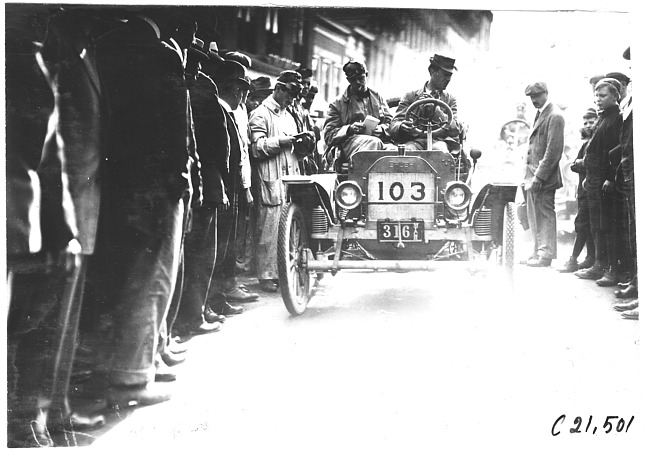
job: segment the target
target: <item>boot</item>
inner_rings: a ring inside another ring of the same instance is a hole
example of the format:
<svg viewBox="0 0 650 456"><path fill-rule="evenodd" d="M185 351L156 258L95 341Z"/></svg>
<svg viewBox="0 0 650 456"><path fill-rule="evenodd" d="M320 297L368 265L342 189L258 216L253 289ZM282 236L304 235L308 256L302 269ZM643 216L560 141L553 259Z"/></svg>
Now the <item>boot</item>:
<svg viewBox="0 0 650 456"><path fill-rule="evenodd" d="M597 262L589 268L580 270L574 273L578 278L590 280L597 280L601 278L605 275L606 269L603 265Z"/></svg>
<svg viewBox="0 0 650 456"><path fill-rule="evenodd" d="M615 297L620 299L637 298L638 296L638 290L636 285L632 284L629 285L629 286L620 290L616 290L614 293Z"/></svg>
<svg viewBox="0 0 650 456"><path fill-rule="evenodd" d="M564 266L558 269L558 272L563 273L569 273L578 271L580 269L576 258L572 256L571 256L568 261L564 264Z"/></svg>
<svg viewBox="0 0 650 456"><path fill-rule="evenodd" d="M598 286L605 287L615 286L618 282L618 274L614 267L610 267L604 274L600 279L596 280L596 283Z"/></svg>
<svg viewBox="0 0 650 456"><path fill-rule="evenodd" d="M582 262L578 263L578 270L584 269L588 269L594 265L594 258L590 256L587 256Z"/></svg>

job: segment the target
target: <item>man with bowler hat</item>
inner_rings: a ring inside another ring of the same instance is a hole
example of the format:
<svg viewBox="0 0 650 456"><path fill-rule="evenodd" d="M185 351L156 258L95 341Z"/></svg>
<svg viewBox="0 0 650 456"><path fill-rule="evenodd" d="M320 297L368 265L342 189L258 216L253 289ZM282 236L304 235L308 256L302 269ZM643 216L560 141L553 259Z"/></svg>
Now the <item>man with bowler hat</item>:
<svg viewBox="0 0 650 456"><path fill-rule="evenodd" d="M530 135L528 153L526 159L524 182L524 191L526 200L527 214L533 240L533 253L526 263L530 267L548 267L557 256L557 238L555 204L555 191L563 186L559 164L564 148L564 136L565 120L560 111L549 99L547 85L543 82L535 82L525 88L525 95L530 97L532 103L537 111Z"/></svg>

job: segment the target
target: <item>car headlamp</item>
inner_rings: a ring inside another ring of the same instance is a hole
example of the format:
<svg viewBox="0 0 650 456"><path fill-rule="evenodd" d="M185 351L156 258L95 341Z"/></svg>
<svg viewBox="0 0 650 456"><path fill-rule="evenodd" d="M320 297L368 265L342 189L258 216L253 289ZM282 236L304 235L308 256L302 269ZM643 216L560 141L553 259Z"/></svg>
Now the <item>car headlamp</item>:
<svg viewBox="0 0 650 456"><path fill-rule="evenodd" d="M444 194L444 199L445 203L450 209L458 211L463 210L469 206L471 195L471 190L465 183L459 182L453 182L448 184Z"/></svg>
<svg viewBox="0 0 650 456"><path fill-rule="evenodd" d="M353 181L345 181L338 186L335 193L335 199L337 203L341 208L350 210L356 208L361 203L362 197L362 191L359 185Z"/></svg>

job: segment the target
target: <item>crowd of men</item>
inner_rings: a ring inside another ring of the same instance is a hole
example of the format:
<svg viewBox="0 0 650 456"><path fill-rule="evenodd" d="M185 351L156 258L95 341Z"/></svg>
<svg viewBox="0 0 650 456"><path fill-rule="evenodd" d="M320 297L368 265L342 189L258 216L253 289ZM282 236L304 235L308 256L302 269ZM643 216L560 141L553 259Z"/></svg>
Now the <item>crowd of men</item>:
<svg viewBox="0 0 650 456"><path fill-rule="evenodd" d="M458 155L465 133L457 118L455 97L445 90L455 70L455 60L438 54L430 59L426 84L403 97L393 118L383 97L367 86L368 70L363 62L349 61L343 69L350 86L330 104L322 134L326 153L319 154L320 132L309 113L317 89L310 68L282 71L273 82L269 77L250 78L251 58L236 50L220 51L216 40L200 34L195 20L158 11L119 12L61 8L41 14L30 10L7 18L7 259L10 300L8 319L8 417L10 446L52 446L51 430L71 432L103 425L102 413L83 413L72 405L83 398L118 407L155 404L170 399L169 382L176 380L172 367L184 361L187 337L220 331L228 317L244 312L243 303L259 300L259 295L237 281L242 270L256 275L261 293L278 291L277 242L279 219L285 198L282 176L323 172L360 150L396 148L397 143L418 151L426 147L426 134L404 116L411 103L430 96L449 104L455 120L438 109L430 114L447 125L434 133L434 146ZM581 234L588 218L595 246L579 274L615 285L623 272L634 273L634 264L619 261L637 249L615 250L615 233L634 234L615 214L634 219L631 128L631 115L621 114L618 102L624 95L622 83L607 77L597 85L600 116L584 154L588 216L581 215ZM630 297L637 281L618 292ZM615 188L602 194L606 182L615 184ZM578 250L569 266L577 263ZM377 122L369 129L369 118Z"/></svg>

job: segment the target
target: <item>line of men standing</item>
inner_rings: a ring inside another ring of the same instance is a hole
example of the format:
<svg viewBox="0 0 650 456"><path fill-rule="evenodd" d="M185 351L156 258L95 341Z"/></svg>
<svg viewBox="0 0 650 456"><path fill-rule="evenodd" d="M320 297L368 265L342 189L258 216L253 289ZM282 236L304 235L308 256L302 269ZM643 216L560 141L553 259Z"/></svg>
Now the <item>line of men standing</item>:
<svg viewBox="0 0 650 456"><path fill-rule="evenodd" d="M258 229L258 273L275 284L272 219L282 201L281 175L302 172L297 163L313 153L317 139L297 101L303 93L302 75L294 70L282 73L273 87L249 119L245 101L252 83L246 74L252 60L239 52L220 53L216 43L198 40L195 20L165 9L93 9L36 5L8 11L7 114L8 366L8 441L10 447L54 445L58 435L67 443L69 434L105 424L104 408L155 404L170 399L168 383L176 378L171 367L185 360L184 340L195 335L219 331L228 316L243 312L239 303L257 300L259 296L236 281L237 258L253 217ZM255 199L258 211L251 211Z"/></svg>

